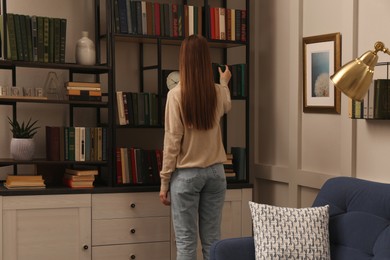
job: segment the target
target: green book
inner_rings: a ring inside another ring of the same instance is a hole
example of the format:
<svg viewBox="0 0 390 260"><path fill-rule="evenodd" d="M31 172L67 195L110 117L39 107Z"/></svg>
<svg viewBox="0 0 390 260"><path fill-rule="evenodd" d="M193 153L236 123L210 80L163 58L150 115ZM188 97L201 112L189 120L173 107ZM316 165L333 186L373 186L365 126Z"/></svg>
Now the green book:
<svg viewBox="0 0 390 260"><path fill-rule="evenodd" d="M18 60L17 47L16 39L16 35L14 21L14 14L10 13L8 13L7 16L7 22L8 40L9 40L7 57L12 60Z"/></svg>
<svg viewBox="0 0 390 260"><path fill-rule="evenodd" d="M44 18L40 16L38 16L37 19L37 55L39 63L44 61Z"/></svg>
<svg viewBox="0 0 390 260"><path fill-rule="evenodd" d="M61 20L58 18L54 18L54 44L53 42L54 55L53 62L56 63L60 63L60 57L61 39Z"/></svg>
<svg viewBox="0 0 390 260"><path fill-rule="evenodd" d="M44 62L49 62L49 39L50 35L49 24L49 19L48 17L44 17L43 21L44 35L43 33L44 39L43 37L44 49Z"/></svg>
<svg viewBox="0 0 390 260"><path fill-rule="evenodd" d="M75 160L75 127L68 127L68 160L73 161Z"/></svg>
<svg viewBox="0 0 390 260"><path fill-rule="evenodd" d="M63 19L60 19L60 63L65 63L65 59L66 43L66 35L67 21L65 18L61 18Z"/></svg>
<svg viewBox="0 0 390 260"><path fill-rule="evenodd" d="M22 48L23 60L25 61L29 61L28 50L28 37L26 25L27 24L26 17L25 15L19 15L20 24L20 28L22 41Z"/></svg>
<svg viewBox="0 0 390 260"><path fill-rule="evenodd" d="M32 32L31 17L27 15L25 15L26 23L26 29L27 51L28 49L27 53L28 61L33 61L33 49L32 36Z"/></svg>
<svg viewBox="0 0 390 260"><path fill-rule="evenodd" d="M53 63L54 63L54 18L49 18L49 35L48 52L48 62Z"/></svg>
<svg viewBox="0 0 390 260"><path fill-rule="evenodd" d="M14 20L14 24L16 35L17 54L17 60L19 60L23 61L24 59L23 45L22 34L21 28L20 15L16 14L13 15Z"/></svg>
<svg viewBox="0 0 390 260"><path fill-rule="evenodd" d="M374 80L374 118L379 119L386 119L390 118L390 80L388 79L378 79Z"/></svg>
<svg viewBox="0 0 390 260"><path fill-rule="evenodd" d="M31 25L32 43L32 60L35 62L39 61L38 60L38 33L37 26L38 28L37 16L31 16Z"/></svg>

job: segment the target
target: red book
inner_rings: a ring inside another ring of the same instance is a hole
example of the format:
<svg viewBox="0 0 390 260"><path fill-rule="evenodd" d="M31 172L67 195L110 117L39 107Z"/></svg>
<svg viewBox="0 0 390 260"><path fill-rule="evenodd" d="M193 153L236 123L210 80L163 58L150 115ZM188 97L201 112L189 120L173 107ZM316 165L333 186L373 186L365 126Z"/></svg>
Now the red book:
<svg viewBox="0 0 390 260"><path fill-rule="evenodd" d="M131 170L133 177L133 183L137 183L138 179L137 181L137 170L135 154L135 148L129 148L130 150L131 166Z"/></svg>
<svg viewBox="0 0 390 260"><path fill-rule="evenodd" d="M75 181L70 179L64 178L63 181L65 185L71 188L94 188L93 181Z"/></svg>
<svg viewBox="0 0 390 260"><path fill-rule="evenodd" d="M156 36L160 36L161 34L160 25L161 27L160 22L160 4L156 2L154 4L154 14L155 30L155 34Z"/></svg>
<svg viewBox="0 0 390 260"><path fill-rule="evenodd" d="M184 5L184 16L185 32L185 37L188 37L189 35L189 14L188 5Z"/></svg>
<svg viewBox="0 0 390 260"><path fill-rule="evenodd" d="M226 9L225 16L226 14L226 22L225 26L226 30L226 40L232 40L231 22L231 9Z"/></svg>
<svg viewBox="0 0 390 260"><path fill-rule="evenodd" d="M219 40L220 38L220 27L219 23L220 19L219 9L221 8L214 8L214 13L215 17L214 15L215 27L214 25L215 31L215 38L213 38Z"/></svg>
<svg viewBox="0 0 390 260"><path fill-rule="evenodd" d="M60 159L60 127L48 126L47 125L45 129L46 131L46 154L47 160L54 161L59 161Z"/></svg>
<svg viewBox="0 0 390 260"><path fill-rule="evenodd" d="M153 35L153 17L154 15L153 10L153 6L152 8L153 3L151 2L146 2L146 11L147 29L147 34L149 35Z"/></svg>
<svg viewBox="0 0 390 260"><path fill-rule="evenodd" d="M123 182L122 174L121 159L121 151L119 147L117 147L116 150L116 168L117 180L117 184L122 184Z"/></svg>
<svg viewBox="0 0 390 260"><path fill-rule="evenodd" d="M246 42L246 10L241 10L241 36L240 40L244 42Z"/></svg>
<svg viewBox="0 0 390 260"><path fill-rule="evenodd" d="M172 23L172 32L173 37L177 37L179 36L178 33L178 8L177 4L173 3L172 6L172 18L173 16Z"/></svg>
<svg viewBox="0 0 390 260"><path fill-rule="evenodd" d="M209 9L210 17L209 16L210 22L209 21L210 31L210 37L211 39L215 39L216 38L215 35L215 12L214 7L210 7Z"/></svg>

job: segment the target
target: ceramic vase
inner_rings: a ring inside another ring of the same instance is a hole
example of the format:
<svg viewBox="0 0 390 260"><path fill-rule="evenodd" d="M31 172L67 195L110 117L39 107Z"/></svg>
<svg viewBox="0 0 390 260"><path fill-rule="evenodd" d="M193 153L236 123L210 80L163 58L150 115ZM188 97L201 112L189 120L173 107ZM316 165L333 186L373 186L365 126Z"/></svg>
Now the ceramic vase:
<svg viewBox="0 0 390 260"><path fill-rule="evenodd" d="M76 63L80 64L81 65L95 65L96 61L96 57L95 48L94 42L90 39L88 38L88 34L87 30L82 32L82 37L77 41L76 50Z"/></svg>
<svg viewBox="0 0 390 260"><path fill-rule="evenodd" d="M10 150L12 158L16 160L31 160L33 157L35 150L35 143L33 139L16 138L12 138L11 141L10 146Z"/></svg>

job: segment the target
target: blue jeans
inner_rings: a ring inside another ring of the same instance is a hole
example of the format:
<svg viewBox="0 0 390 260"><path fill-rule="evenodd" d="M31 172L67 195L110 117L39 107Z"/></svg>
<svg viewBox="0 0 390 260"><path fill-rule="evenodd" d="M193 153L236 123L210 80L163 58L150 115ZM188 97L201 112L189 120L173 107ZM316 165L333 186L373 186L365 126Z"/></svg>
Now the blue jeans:
<svg viewBox="0 0 390 260"><path fill-rule="evenodd" d="M208 260L210 247L213 242L220 239L220 231L222 212L226 189L226 179L223 166L222 164L216 164L206 168L195 168L177 169L171 176L170 190L172 217L176 240L177 256L177 260L197 260L197 250L198 226L199 223L199 235L202 246L202 251L204 260Z"/></svg>

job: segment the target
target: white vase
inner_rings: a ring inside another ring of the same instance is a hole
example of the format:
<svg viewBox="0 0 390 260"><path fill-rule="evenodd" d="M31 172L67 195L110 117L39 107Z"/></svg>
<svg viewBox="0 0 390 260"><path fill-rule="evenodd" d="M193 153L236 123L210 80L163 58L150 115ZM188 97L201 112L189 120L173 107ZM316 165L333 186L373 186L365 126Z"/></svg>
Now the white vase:
<svg viewBox="0 0 390 260"><path fill-rule="evenodd" d="M96 57L95 48L94 42L90 39L88 37L88 32L86 31L82 31L82 37L77 41L76 50L76 63L83 65L95 65L96 61Z"/></svg>
<svg viewBox="0 0 390 260"><path fill-rule="evenodd" d="M10 150L12 158L16 160L31 160L33 157L35 150L35 143L33 139L16 138L12 138L11 141L10 146Z"/></svg>

